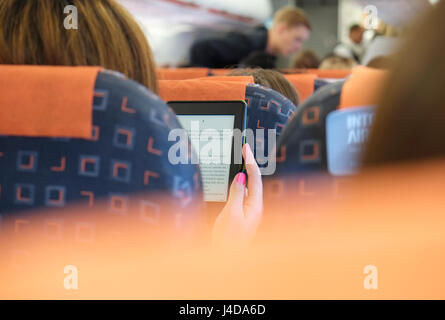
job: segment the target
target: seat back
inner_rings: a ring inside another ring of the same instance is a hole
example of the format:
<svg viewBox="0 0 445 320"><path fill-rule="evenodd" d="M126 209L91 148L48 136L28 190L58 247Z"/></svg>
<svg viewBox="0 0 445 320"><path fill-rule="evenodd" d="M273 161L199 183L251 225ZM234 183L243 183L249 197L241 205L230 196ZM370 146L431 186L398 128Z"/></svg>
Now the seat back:
<svg viewBox="0 0 445 320"><path fill-rule="evenodd" d="M222 80L222 81L209 80L205 79L173 80L159 80L159 92L160 96L165 102L174 101L237 101L244 100L245 95L246 85L252 80L248 78L244 81L235 81L232 79L229 81Z"/></svg>
<svg viewBox="0 0 445 320"><path fill-rule="evenodd" d="M154 222L163 219L163 213L170 212L171 208L183 208L185 212L201 199L200 175L197 165L172 165L168 159L168 151L173 142L168 141L169 130L180 127L175 115L157 96L141 85L115 72L101 71L83 88L71 86L78 68L72 67L34 67L16 68L15 74L18 78L27 79L31 76L36 86L27 86L25 91L37 98L32 106L36 110L46 111L48 102L55 109L87 110L89 117L84 124L90 131L88 135L83 137L67 134L61 135L35 132L26 136L11 132L2 131L0 139L0 208L3 215L19 211L28 211L35 208L55 210L79 203L92 207L106 202L107 211L119 215L125 215L132 211L143 221ZM65 91L76 97L80 91L89 93L86 107L78 105L70 96L65 95L60 100L59 91L51 90L61 80L67 87ZM45 122L39 124L41 129L59 127L60 114L53 112L44 117ZM12 110L20 105L20 100L29 103L29 97L16 97L14 105L2 104L2 110ZM168 204L158 202L160 193L169 198ZM53 70L61 76L55 79L47 69ZM20 91L13 87L4 87L0 90ZM26 124L27 118L24 114L18 121ZM34 91L43 87L38 83L45 83L47 90ZM2 74L3 65L0 69L0 79ZM61 103L68 105L62 109Z"/></svg>
<svg viewBox="0 0 445 320"><path fill-rule="evenodd" d="M225 76L234 70L229 68L228 68L226 69L211 69L210 71L210 75L217 76Z"/></svg>
<svg viewBox="0 0 445 320"><path fill-rule="evenodd" d="M255 245L239 254L230 251L220 256L213 250L195 250L191 248L171 251L155 242L147 242L144 237L134 237L135 230L139 232L137 224L120 239L101 240L81 247L63 241L59 247L38 237L37 232L22 232L21 248L14 243L14 234L0 239L0 299L72 299L74 293L76 299L104 298L115 299L165 299L173 297L183 299L225 299L229 297L237 299L445 299L445 276L443 269L445 262L445 222L443 192L445 185L445 163L432 165L416 163L413 167L379 169L357 178L348 196L334 204L328 195L320 195L316 201L296 201L292 190L286 190L287 198L276 203L274 215L283 214L279 224L266 224L255 240ZM62 271L67 261L74 261L81 275L82 290L75 291L66 290L61 283L64 275ZM301 214L295 214L298 208Z"/></svg>
<svg viewBox="0 0 445 320"><path fill-rule="evenodd" d="M374 115L374 108L377 103L387 72L365 68L358 68L353 72L352 76L345 81L336 82L325 86L320 89L303 104L299 107L295 116L288 125L278 144L277 151L277 177L281 178L293 173L298 173L304 184L309 184L308 180L304 178L308 175L324 173L337 178L332 181L345 181L344 177L356 173L360 166L360 155L368 134ZM337 183L333 187L337 191Z"/></svg>

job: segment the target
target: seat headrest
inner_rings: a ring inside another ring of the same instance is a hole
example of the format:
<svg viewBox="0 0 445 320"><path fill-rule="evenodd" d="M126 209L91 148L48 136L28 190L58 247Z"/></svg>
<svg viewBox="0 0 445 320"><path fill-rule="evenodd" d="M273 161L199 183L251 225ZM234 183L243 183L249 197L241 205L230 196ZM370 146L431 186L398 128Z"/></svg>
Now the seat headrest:
<svg viewBox="0 0 445 320"><path fill-rule="evenodd" d="M284 76L296 89L298 91L300 99L300 103L304 102L307 98L313 94L314 90L314 86L315 80L317 76L314 74L288 74Z"/></svg>
<svg viewBox="0 0 445 320"><path fill-rule="evenodd" d="M385 85L388 74L388 71L381 70L364 67L357 67L353 69L352 73L343 86L340 99L340 104L337 109L342 109L354 107L374 105L378 105L378 100Z"/></svg>
<svg viewBox="0 0 445 320"><path fill-rule="evenodd" d="M328 168L329 173L335 176L342 176L355 174L360 171L361 161L361 155L365 146L369 133L371 129L375 113L375 106L360 107L334 111L328 114L326 118L326 152Z"/></svg>
<svg viewBox="0 0 445 320"><path fill-rule="evenodd" d="M232 69L211 69L210 72L212 75L219 76L224 76L231 72L232 71L234 70Z"/></svg>
<svg viewBox="0 0 445 320"><path fill-rule="evenodd" d="M72 67L50 66L29 66L1 65L0 70L0 135L36 137L57 137L90 139L92 134L92 108L95 83L97 75L101 69L100 67Z"/></svg>
<svg viewBox="0 0 445 320"><path fill-rule="evenodd" d="M159 80L159 91L161 98L165 101L219 101L236 100L236 101L245 100L246 86L249 82L237 81L225 81L203 80Z"/></svg>
<svg viewBox="0 0 445 320"><path fill-rule="evenodd" d="M351 70L347 69L346 70L342 70L318 69L308 69L307 72L310 73L316 74L318 78L335 79L343 79L347 77L351 74Z"/></svg>
<svg viewBox="0 0 445 320"><path fill-rule="evenodd" d="M159 80L184 80L205 77L209 75L209 69L205 68L157 68L157 76Z"/></svg>
<svg viewBox="0 0 445 320"><path fill-rule="evenodd" d="M227 81L231 82L232 81L248 83L253 84L255 83L254 78L253 76L226 76L220 75L222 76L210 76L201 78L193 79L196 80L200 80L219 81Z"/></svg>
<svg viewBox="0 0 445 320"><path fill-rule="evenodd" d="M285 71L290 74L315 74L318 78L333 79L343 79L347 77L351 74L351 70L347 69L348 70L341 70L321 69L283 69L283 71Z"/></svg>
<svg viewBox="0 0 445 320"><path fill-rule="evenodd" d="M277 167L281 174L291 172L328 172L334 176L342 176L354 174L359 170L361 161L360 157L372 125L376 106L382 90L386 84L387 72L363 67L357 67L352 72L351 76L344 81L340 81L327 85L320 89L300 106L296 115L286 127L279 143L278 151L284 153L277 157L284 160Z"/></svg>

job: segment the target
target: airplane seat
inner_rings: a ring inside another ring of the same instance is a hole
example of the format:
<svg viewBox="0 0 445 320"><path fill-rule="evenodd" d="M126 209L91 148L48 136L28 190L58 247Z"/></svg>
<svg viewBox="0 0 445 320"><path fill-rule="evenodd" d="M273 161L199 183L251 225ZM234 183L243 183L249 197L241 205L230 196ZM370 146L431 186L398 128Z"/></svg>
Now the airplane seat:
<svg viewBox="0 0 445 320"><path fill-rule="evenodd" d="M297 74L284 74L285 78L292 84L297 91L299 95L300 100L300 104L302 103L314 93L315 86L315 82L317 77L315 74L309 74L299 73Z"/></svg>
<svg viewBox="0 0 445 320"><path fill-rule="evenodd" d="M165 101L219 101L242 100L246 101L247 107L247 128L252 130L255 138L255 144L251 146L261 167L266 164L264 158L268 156L267 147L269 143L268 134L269 129L276 130L277 136L281 135L288 121L296 110L296 108L290 100L274 90L253 83L252 77L232 77L228 80L224 77L210 77L207 79L196 79L181 81L159 81L159 85L161 98ZM265 129L264 133L257 136L257 129ZM270 151L274 148L275 144L271 141Z"/></svg>
<svg viewBox="0 0 445 320"><path fill-rule="evenodd" d="M316 74L318 78L333 79L344 79L351 75L352 71L353 70L347 69L341 70L333 69L306 69L305 71L308 73L312 74Z"/></svg>
<svg viewBox="0 0 445 320"><path fill-rule="evenodd" d="M332 183L333 194L337 196L341 194L341 189L346 187L350 176L356 173L360 167L360 153L363 148L373 120L375 106L378 102L379 93L383 86L386 72L378 70L373 70L363 67L355 70L350 78L327 85L321 88L310 97L298 108L296 113L285 129L277 145L277 168L270 185L275 190L285 190L287 185L299 186L300 194L315 196L320 188L326 188L327 184ZM327 176L322 185L318 182L316 177ZM288 176L295 176L291 179L287 179ZM277 191L277 195L281 194Z"/></svg>
<svg viewBox="0 0 445 320"><path fill-rule="evenodd" d="M22 212L29 213L31 209L52 211L78 204L93 208L97 205L105 204L107 213L122 216L134 213L141 221L156 224L173 208L177 212L180 207L183 213L202 200L199 168L195 165L172 165L168 159L168 151L173 142L168 141L169 130L181 127L174 113L153 93L146 88L116 72L90 67L4 66L0 66L0 103L1 107L0 148L0 214L13 216ZM168 203L161 203L159 193L168 197Z"/></svg>

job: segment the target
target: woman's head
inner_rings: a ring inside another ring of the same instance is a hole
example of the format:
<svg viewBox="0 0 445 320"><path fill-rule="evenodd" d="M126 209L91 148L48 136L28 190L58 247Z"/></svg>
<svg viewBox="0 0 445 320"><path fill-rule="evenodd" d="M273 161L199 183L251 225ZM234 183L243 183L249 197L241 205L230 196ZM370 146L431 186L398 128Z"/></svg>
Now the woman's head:
<svg viewBox="0 0 445 320"><path fill-rule="evenodd" d="M299 104L299 96L297 91L292 85L280 72L272 70L267 70L258 68L256 69L238 69L233 71L228 74L228 76L252 76L255 83L272 89L280 93L287 98L296 106Z"/></svg>
<svg viewBox="0 0 445 320"><path fill-rule="evenodd" d="M143 32L131 15L120 5L114 0L45 0L33 1L11 0L1 0L0 5L0 64L64 65L69 66L77 66L94 65L121 72L130 78L141 83L156 92L157 88L155 68L152 52ZM78 12L78 29L65 29L64 24L65 15L64 8L68 5L74 5Z"/></svg>
<svg viewBox="0 0 445 320"><path fill-rule="evenodd" d="M443 31L445 27L445 2L441 1L414 30L406 44L392 60L394 64L393 68L379 105L363 159L365 167L375 165L445 156L445 102L444 98L445 78L445 60L443 54L445 50L445 44L443 40Z"/></svg>

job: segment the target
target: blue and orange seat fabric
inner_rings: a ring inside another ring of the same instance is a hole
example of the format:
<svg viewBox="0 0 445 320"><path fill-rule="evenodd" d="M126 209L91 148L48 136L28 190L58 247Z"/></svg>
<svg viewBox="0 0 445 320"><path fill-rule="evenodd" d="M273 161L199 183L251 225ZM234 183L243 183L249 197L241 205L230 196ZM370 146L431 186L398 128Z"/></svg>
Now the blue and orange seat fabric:
<svg viewBox="0 0 445 320"><path fill-rule="evenodd" d="M118 73L93 67L2 66L0 66L0 199L1 215L8 216L35 209L46 211L57 210L80 204L93 210L96 206L103 206L105 212L115 216L127 216L132 215L142 223L157 224L173 207L185 213L202 199L200 174L197 165L172 165L168 160L168 149L174 142L168 141L169 130L181 127L175 115L160 98L144 87ZM159 194L167 196L169 201L161 204Z"/></svg>
<svg viewBox="0 0 445 320"><path fill-rule="evenodd" d="M298 184L302 195L314 196L318 187L326 187L327 183L319 184L316 179L308 178L314 175L327 175L331 177L333 193L337 195L340 191L343 182L347 181L347 177L358 171L360 167L360 154L373 121L374 109L377 104L381 91L385 84L386 72L362 67L354 69L349 78L325 86L312 95L306 102L299 106L295 115L282 134L277 146L277 167L275 185L272 189L279 193L286 188L280 185L290 176L287 183Z"/></svg>
<svg viewBox="0 0 445 320"><path fill-rule="evenodd" d="M350 76L351 72L350 70L331 70L309 69L284 69L285 76L292 84L296 88L300 94L300 103L304 102L305 100L315 92L322 87L332 82L341 81Z"/></svg>
<svg viewBox="0 0 445 320"><path fill-rule="evenodd" d="M317 76L313 74L286 74L285 77L295 88L299 94L300 102L300 104L304 102L309 97L314 93L315 89L315 83Z"/></svg>
<svg viewBox="0 0 445 320"><path fill-rule="evenodd" d="M350 75L351 71L349 70L330 70L308 69L283 69L286 78L295 88L298 92L300 97L300 103L303 102L316 91L323 86L330 83L324 79L335 80L340 80L345 78ZM218 78L221 80L230 80L226 75L234 69L217 69L195 68L157 68L158 80L176 80L207 79Z"/></svg>
<svg viewBox="0 0 445 320"><path fill-rule="evenodd" d="M46 217L37 228L28 228L30 220L14 219L10 234L0 233L0 299L96 299L223 299L229 296L234 299L443 299L445 235L443 231L445 224L442 190L445 178L444 161L372 169L353 177L350 186L339 201L332 201L330 190L326 189L315 198L305 198L295 203L295 189L289 188L282 191L285 196L266 209L287 217L274 225L270 225L258 235L256 245L245 252L227 255L190 248L186 251L172 250L148 239L140 220L134 220L122 235L98 233L93 238L84 232L95 227L81 220L71 234L64 230L66 216ZM79 150L100 156L99 178L79 181L92 188L116 188L125 181L115 181L112 159L116 156L132 159L137 146L142 146L136 167L159 165L165 150L157 134L177 122L164 103L145 88L117 74L96 69L58 68L35 67L38 81L31 82L28 69L0 67L0 83L8 86L5 76L18 75L27 86L32 84L39 90L26 97L15 96L21 89L10 89L0 95L1 103L45 104L40 110L50 111L59 103L66 103L66 113L50 115L65 125L52 127L47 117L31 109L22 109L35 115L26 117L30 125L5 129L0 140L0 160L3 206L30 206L15 204L16 184L35 185L34 199L45 212L60 202L60 189L48 189L46 181L55 186L65 183L68 191L77 191L79 173L96 173L94 162L82 164ZM295 165L291 173L303 174L305 170L328 173L326 127L330 114L353 111L379 103L377 98L384 83L385 73L357 69L347 81L326 86L307 100L292 120L292 127L286 128L282 146L288 146L285 161L294 160L285 169ZM177 194L168 182L174 180L174 174L181 174L193 186L196 170L180 172L164 163L169 201L185 205L186 188ZM66 290L63 285L63 267L72 262L81 270L81 290ZM314 162L299 162L300 146L305 138L322 140L317 163L316 157L305 158ZM134 125L141 140L128 149L132 141L125 132L114 130L121 125L128 127ZM378 290L366 290L369 267L378 270ZM143 195L163 186L155 176L149 176L148 188L142 188ZM82 216L74 206L68 206L67 216ZM25 195L20 189L20 201L29 201L29 188ZM66 80L80 91L73 97ZM65 97L60 102L50 98L57 93ZM125 171L118 167L117 178L125 178ZM283 168L279 168L278 177L285 178ZM10 226L9 221L2 220L0 227ZM326 183L326 173L316 182ZM98 141L94 126L100 126ZM69 117L77 124L70 128ZM302 214L290 217L297 209ZM22 112L15 113L19 123ZM48 125L38 126L45 118ZM149 130L139 129L139 122ZM51 201L51 206L45 205L44 199ZM70 112L77 107L80 114Z"/></svg>

